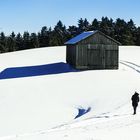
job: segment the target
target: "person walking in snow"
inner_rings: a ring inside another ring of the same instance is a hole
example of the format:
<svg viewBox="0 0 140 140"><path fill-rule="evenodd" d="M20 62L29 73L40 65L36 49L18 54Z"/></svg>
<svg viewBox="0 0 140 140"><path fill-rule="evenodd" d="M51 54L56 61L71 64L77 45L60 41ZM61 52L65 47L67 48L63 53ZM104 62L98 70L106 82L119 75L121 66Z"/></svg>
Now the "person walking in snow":
<svg viewBox="0 0 140 140"><path fill-rule="evenodd" d="M132 104L134 111L133 115L137 114L136 113L136 110L138 105L139 99L139 95L136 91L133 96L132 94L132 96L131 101L132 99Z"/></svg>

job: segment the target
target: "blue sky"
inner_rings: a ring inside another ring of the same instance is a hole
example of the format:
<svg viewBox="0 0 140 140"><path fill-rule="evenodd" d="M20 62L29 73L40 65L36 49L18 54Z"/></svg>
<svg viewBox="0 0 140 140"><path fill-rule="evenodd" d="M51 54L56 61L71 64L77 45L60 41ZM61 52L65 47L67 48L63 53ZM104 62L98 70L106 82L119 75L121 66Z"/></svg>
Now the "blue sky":
<svg viewBox="0 0 140 140"><path fill-rule="evenodd" d="M83 18L87 18L90 22L95 18L99 19L100 20L102 16L106 16L115 20L117 18L121 18L126 20L133 19L137 26L140 26L140 0L1 0L0 3L0 32L3 31L7 34L9 34L13 31L16 33L20 32L22 33L25 31L34 32L38 32L41 28L42 26L53 27L60 19L67 27L70 25L77 25L78 19Z"/></svg>

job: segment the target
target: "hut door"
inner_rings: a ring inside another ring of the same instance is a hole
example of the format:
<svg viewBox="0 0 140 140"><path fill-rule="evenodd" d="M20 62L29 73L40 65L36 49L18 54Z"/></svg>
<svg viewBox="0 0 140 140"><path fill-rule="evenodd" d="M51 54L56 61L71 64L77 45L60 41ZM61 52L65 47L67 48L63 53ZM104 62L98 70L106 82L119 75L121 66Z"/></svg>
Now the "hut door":
<svg viewBox="0 0 140 140"><path fill-rule="evenodd" d="M93 49L88 49L88 56L87 54L88 58L87 57L88 62L87 63L89 67L92 67L90 68L94 67L95 69L98 68L100 61L100 50L99 49L95 49L91 48Z"/></svg>
<svg viewBox="0 0 140 140"><path fill-rule="evenodd" d="M104 69L106 65L106 51L104 45L99 45L101 46L90 47L90 49L88 49L88 53L87 57L88 55L87 62L88 67L92 69L92 68L95 69Z"/></svg>

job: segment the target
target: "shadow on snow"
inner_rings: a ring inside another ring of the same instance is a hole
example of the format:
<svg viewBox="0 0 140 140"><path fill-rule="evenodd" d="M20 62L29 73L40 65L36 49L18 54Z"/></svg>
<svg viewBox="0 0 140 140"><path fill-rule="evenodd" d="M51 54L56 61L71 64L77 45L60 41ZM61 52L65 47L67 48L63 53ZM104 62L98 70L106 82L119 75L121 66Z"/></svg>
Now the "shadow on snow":
<svg viewBox="0 0 140 140"><path fill-rule="evenodd" d="M80 108L78 108L78 115L74 118L76 119L82 116L87 113L91 110L91 107L86 108L88 109Z"/></svg>
<svg viewBox="0 0 140 140"><path fill-rule="evenodd" d="M65 73L72 72L76 72L79 70L73 69L69 64L62 62L58 62L60 63L55 63L43 65L32 66L18 67L8 68L4 70L0 73L0 79L5 79L16 78L27 77L36 76L47 75L56 74Z"/></svg>

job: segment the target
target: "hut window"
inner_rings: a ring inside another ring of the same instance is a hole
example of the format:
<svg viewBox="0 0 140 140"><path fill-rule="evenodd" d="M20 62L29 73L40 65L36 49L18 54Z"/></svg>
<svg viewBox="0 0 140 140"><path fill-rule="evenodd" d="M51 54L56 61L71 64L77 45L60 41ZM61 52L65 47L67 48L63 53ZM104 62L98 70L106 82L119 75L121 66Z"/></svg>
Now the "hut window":
<svg viewBox="0 0 140 140"><path fill-rule="evenodd" d="M89 43L88 45L88 49L91 49L91 45Z"/></svg>

